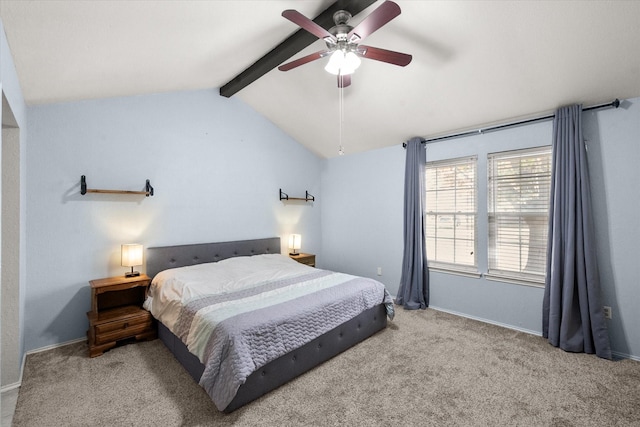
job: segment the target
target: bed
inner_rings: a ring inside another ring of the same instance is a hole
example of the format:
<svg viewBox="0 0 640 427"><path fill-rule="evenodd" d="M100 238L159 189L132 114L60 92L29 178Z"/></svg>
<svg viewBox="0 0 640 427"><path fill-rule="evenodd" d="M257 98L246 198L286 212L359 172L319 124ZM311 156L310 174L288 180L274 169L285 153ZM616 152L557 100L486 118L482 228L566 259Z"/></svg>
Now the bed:
<svg viewBox="0 0 640 427"><path fill-rule="evenodd" d="M317 269L298 263L280 254L280 238L275 238L147 248L147 275L153 278L149 299L145 305L158 321L158 336L190 374L207 392L218 409L228 413L254 400L376 333L387 326L387 317L393 318L393 301L382 284L374 280ZM237 271L248 273L237 280Z"/></svg>

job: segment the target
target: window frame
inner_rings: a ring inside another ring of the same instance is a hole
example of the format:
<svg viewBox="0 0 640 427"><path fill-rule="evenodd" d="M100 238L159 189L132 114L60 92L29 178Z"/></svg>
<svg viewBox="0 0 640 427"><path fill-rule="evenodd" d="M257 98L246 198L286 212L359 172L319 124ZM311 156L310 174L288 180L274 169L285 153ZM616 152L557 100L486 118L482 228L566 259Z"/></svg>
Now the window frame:
<svg viewBox="0 0 640 427"><path fill-rule="evenodd" d="M519 231L524 218L544 218L544 223L540 225L545 235L548 231L549 209L550 191L547 195L546 206L546 212L526 212L521 210L512 212L503 211L499 213L495 212L496 205L495 196L492 204L492 196L496 191L496 180L492 173L495 161L512 157L520 158L535 155L548 156L547 172L540 173L541 177L546 174L549 180L543 184L550 190L551 184L552 164L552 146L540 146L531 148L504 151L487 154L487 268L486 279L537 287L544 287L547 260L546 247L546 239L537 239L544 242L545 248L540 245L533 246L538 252L543 254L544 258L541 264L543 268L542 273L531 273L523 272L522 261L522 234L518 234L518 257L517 261L520 266L519 271L511 270L497 267L496 252L496 239L498 233L495 228L498 217L509 218L517 218ZM530 251L532 246L527 246L527 255ZM518 206L522 206L521 200Z"/></svg>
<svg viewBox="0 0 640 427"><path fill-rule="evenodd" d="M423 219L425 230L426 256L429 269L433 271L439 271L477 278L481 276L478 269L478 155L471 155L462 157L439 160L425 163L425 176L424 181L425 187L424 191L425 203L423 214ZM441 211L437 209L433 210L427 201L430 199L428 192L435 192L451 190L457 191L459 188L457 179L455 187L446 189L429 189L429 183L427 177L429 168L446 167L470 164L473 164L473 212L464 212L453 210ZM436 239L434 243L435 247L438 248L438 236L429 236L430 216L436 217L432 228L436 234L438 230L437 225L438 217L442 216L453 217L453 237L440 237L440 239L448 240L453 242L454 254L455 255L456 240L469 242L471 239L457 238L456 233L456 216L473 217L473 265L460 263L439 261L430 258L431 252L429 249L429 239Z"/></svg>

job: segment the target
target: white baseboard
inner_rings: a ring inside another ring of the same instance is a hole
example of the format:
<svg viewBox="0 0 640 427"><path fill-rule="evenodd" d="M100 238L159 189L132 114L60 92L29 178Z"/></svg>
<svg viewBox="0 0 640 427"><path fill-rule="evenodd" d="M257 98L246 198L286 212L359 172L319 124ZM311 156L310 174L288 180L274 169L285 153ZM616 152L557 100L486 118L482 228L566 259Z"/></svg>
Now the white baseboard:
<svg viewBox="0 0 640 427"><path fill-rule="evenodd" d="M442 308L434 306L430 306L428 307L438 311L444 312L458 316L463 317L482 322L502 327L509 329L534 335L538 336L542 336L541 332L527 329L508 324L506 324L483 318L470 315L452 310Z"/></svg>
<svg viewBox="0 0 640 427"><path fill-rule="evenodd" d="M3 393L13 390L20 387L21 385L21 378L20 381L15 383L4 386L0 389L0 394Z"/></svg>
<svg viewBox="0 0 640 427"><path fill-rule="evenodd" d="M20 369L19 377L18 381L12 384L6 385L1 387L0 392L1 393L2 393L13 390L20 387L21 386L24 369L25 365L26 357L26 352L23 356Z"/></svg>
<svg viewBox="0 0 640 427"><path fill-rule="evenodd" d="M629 359L640 362L640 357L624 353L613 351L612 350L612 355L618 358L623 359Z"/></svg>
<svg viewBox="0 0 640 427"><path fill-rule="evenodd" d="M62 343L54 344L36 349L32 350L26 352L25 355L33 354L45 351L51 350L56 348L63 347L69 345L74 344L88 340L85 336L84 338L80 338L68 341Z"/></svg>
<svg viewBox="0 0 640 427"><path fill-rule="evenodd" d="M25 353L23 355L20 371L20 374L18 382L11 384L0 387L0 394L20 387L22 382L23 374L27 355L34 354L73 344L80 342L86 341L86 338L80 338L60 343L51 345L28 351Z"/></svg>
<svg viewBox="0 0 640 427"><path fill-rule="evenodd" d="M454 311L433 306L428 307L435 310L444 312L458 316L467 318L475 320L518 331L538 336L542 336L541 332L530 330L524 328L520 328L515 326L494 321ZM620 359L628 359L636 361L640 361L640 357L620 352L612 351L612 355Z"/></svg>

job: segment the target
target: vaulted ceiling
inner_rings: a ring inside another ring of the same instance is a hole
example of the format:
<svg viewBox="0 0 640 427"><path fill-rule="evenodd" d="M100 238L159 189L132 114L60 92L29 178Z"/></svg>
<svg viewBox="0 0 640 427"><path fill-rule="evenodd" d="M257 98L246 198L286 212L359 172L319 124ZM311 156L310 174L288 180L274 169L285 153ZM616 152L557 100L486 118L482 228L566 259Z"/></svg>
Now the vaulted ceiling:
<svg viewBox="0 0 640 427"><path fill-rule="evenodd" d="M640 1L408 1L396 0L403 13L369 37L366 44L413 55L413 61L405 68L365 59L353 76L353 84L343 91L344 108L343 143L346 154L399 144L413 136L430 137L551 112L559 106L571 103L590 105L640 96ZM1 0L0 13L27 104L51 103L182 90L220 88L300 28L280 15L284 9L294 9L312 19L334 4L332 0L294 1L189 1ZM337 157L339 140L339 93L335 77L323 70L325 58L286 72L273 69L232 96L240 98L314 153L324 157ZM294 59L324 48L324 42L317 40L292 58ZM353 26L382 4L379 0L349 21Z"/></svg>

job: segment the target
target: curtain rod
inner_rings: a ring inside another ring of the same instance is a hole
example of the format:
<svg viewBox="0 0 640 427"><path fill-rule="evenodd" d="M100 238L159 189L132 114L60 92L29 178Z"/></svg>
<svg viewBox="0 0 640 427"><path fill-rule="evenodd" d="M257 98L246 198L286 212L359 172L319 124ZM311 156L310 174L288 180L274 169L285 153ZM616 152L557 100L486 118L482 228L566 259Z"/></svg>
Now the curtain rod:
<svg viewBox="0 0 640 427"><path fill-rule="evenodd" d="M449 139L482 134L502 129L528 124L555 118L555 114L556 113L526 120L483 128L475 130L428 139L423 140L422 143L427 144L441 141ZM597 109L610 108L618 108L621 102L616 98L615 100L609 103L591 106L582 109L583 112ZM406 142L402 142L402 146L406 149Z"/></svg>

